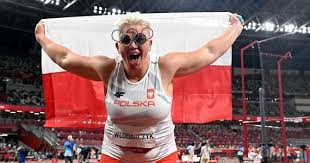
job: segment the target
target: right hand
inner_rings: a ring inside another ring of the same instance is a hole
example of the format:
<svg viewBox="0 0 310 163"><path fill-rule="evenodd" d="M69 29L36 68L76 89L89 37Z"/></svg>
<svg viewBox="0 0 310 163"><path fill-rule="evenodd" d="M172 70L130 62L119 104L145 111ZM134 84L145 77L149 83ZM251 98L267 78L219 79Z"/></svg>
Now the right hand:
<svg viewBox="0 0 310 163"><path fill-rule="evenodd" d="M35 31L35 35L38 42L39 42L39 39L45 36L45 29L44 24L41 20L36 26Z"/></svg>

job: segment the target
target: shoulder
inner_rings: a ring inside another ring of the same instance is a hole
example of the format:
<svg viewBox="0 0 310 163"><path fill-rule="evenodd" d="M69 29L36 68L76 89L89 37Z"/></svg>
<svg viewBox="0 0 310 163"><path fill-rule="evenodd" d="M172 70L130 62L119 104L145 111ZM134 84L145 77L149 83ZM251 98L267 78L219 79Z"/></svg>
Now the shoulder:
<svg viewBox="0 0 310 163"><path fill-rule="evenodd" d="M170 53L165 54L167 55L160 56L158 61L159 65L161 68L162 69L166 71L174 73L172 72L174 72L178 69L179 65L179 57L180 55L176 52L172 52Z"/></svg>
<svg viewBox="0 0 310 163"><path fill-rule="evenodd" d="M100 68L113 68L117 61L117 58L111 58L104 56L96 56L95 55L94 60L98 61L98 63L100 63L99 66L100 64Z"/></svg>
<svg viewBox="0 0 310 163"><path fill-rule="evenodd" d="M117 58L109 58L107 57L101 56L105 58L104 59L102 58L99 60L103 59L101 60L103 61L100 67L98 68L99 70L100 75L105 84L107 84L111 74L114 68L117 63Z"/></svg>
<svg viewBox="0 0 310 163"><path fill-rule="evenodd" d="M178 52L171 52L169 53L168 53L162 56L160 56L160 58L159 62L163 64L168 64L172 63L177 62L180 57L180 53Z"/></svg>

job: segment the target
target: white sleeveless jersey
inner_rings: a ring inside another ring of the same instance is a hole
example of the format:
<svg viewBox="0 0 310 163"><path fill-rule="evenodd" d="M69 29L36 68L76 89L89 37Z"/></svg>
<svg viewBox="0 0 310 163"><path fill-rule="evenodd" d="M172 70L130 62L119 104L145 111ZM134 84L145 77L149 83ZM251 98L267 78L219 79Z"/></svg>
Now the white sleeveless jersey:
<svg viewBox="0 0 310 163"><path fill-rule="evenodd" d="M163 158L177 151L174 133L174 125L171 116L171 111L172 97L166 95L162 86L158 62L159 57L150 57L150 63L146 74L140 81L133 83L128 80L125 74L122 61L118 61L110 77L108 85L106 99L105 98L108 116L105 125L104 138L102 146L102 153L125 162L132 162L136 163L141 162L154 162ZM125 150L121 147L151 148L151 150L145 153L139 153Z"/></svg>

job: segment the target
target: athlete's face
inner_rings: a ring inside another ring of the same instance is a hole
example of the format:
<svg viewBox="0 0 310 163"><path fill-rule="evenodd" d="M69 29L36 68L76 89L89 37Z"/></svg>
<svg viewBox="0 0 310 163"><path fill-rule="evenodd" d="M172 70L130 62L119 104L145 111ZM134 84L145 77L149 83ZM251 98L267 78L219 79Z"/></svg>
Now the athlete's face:
<svg viewBox="0 0 310 163"><path fill-rule="evenodd" d="M152 41L148 36L150 35L150 31L143 25L130 25L132 26L127 26L123 29L122 34L127 38L125 38L121 36L121 41L115 44L118 51L121 55L125 64L126 64L130 67L134 67L138 66L143 63L145 63L148 53L151 49ZM138 36L142 34L143 34L147 37L146 38Z"/></svg>

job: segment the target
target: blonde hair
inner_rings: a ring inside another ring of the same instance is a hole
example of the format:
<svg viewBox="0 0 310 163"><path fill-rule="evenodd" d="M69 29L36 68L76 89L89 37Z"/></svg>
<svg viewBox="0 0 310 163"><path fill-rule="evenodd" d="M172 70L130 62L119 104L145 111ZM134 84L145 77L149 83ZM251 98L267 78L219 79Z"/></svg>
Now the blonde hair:
<svg viewBox="0 0 310 163"><path fill-rule="evenodd" d="M123 31L124 27L132 25L143 25L147 27L150 27L151 26L150 22L145 19L142 15L143 14L137 13L129 13L131 14L127 14L121 17L115 24L120 31Z"/></svg>

